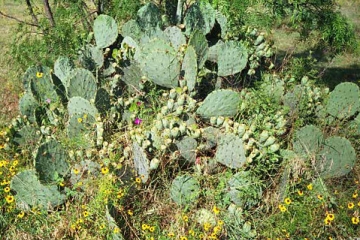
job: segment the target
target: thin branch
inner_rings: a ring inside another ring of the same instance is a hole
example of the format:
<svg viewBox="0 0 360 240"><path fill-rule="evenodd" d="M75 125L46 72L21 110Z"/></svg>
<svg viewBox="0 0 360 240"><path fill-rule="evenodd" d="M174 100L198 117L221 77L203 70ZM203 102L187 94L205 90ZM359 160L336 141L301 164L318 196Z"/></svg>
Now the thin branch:
<svg viewBox="0 0 360 240"><path fill-rule="evenodd" d="M18 22L26 24L32 26L37 27L41 27L37 24L36 24L24 21L15 17L11 16L6 14L1 11L0 10L0 15L1 15L8 18L18 21Z"/></svg>
<svg viewBox="0 0 360 240"><path fill-rule="evenodd" d="M51 10L51 6L50 8L49 1L47 0L43 0L45 12L47 16L47 17L49 20L52 27L55 27L55 22L52 11Z"/></svg>
<svg viewBox="0 0 360 240"><path fill-rule="evenodd" d="M31 15L32 18L34 23L38 25L39 25L39 23L36 15L34 14L32 6L30 0L26 0L26 4L30 15Z"/></svg>

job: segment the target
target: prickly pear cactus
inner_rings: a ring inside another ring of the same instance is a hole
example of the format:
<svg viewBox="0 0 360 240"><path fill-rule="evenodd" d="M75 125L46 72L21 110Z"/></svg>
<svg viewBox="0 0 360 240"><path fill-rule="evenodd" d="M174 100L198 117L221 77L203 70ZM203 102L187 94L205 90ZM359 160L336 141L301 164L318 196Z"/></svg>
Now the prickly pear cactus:
<svg viewBox="0 0 360 240"><path fill-rule="evenodd" d="M147 3L147 4L140 8L137 14L137 22L143 31L145 31L153 28L160 27L162 22L161 19L161 13L159 9L155 4L151 3Z"/></svg>
<svg viewBox="0 0 360 240"><path fill-rule="evenodd" d="M132 63L130 66L123 68L124 75L123 75L122 79L129 87L129 91L131 92L135 89L139 89L139 85L141 81L141 77L143 76L141 69L137 63Z"/></svg>
<svg viewBox="0 0 360 240"><path fill-rule="evenodd" d="M239 73L246 67L248 60L248 54L247 50L241 43L234 41L228 41L221 45L218 49L217 59L218 69L218 75L221 76L226 76L233 75L237 73Z"/></svg>
<svg viewBox="0 0 360 240"><path fill-rule="evenodd" d="M193 47L195 50L197 58L198 69L201 69L206 61L208 57L209 48L208 45L207 40L205 36L201 31L197 30L193 33L192 33L189 40L188 45Z"/></svg>
<svg viewBox="0 0 360 240"><path fill-rule="evenodd" d="M49 185L51 186L42 185L38 179L34 170L26 170L21 172L14 176L12 180L10 185L13 190L17 193L15 196L17 207L23 210L28 210L32 207L39 207L44 210L50 210L64 203L66 196L58 191L56 185Z"/></svg>
<svg viewBox="0 0 360 240"><path fill-rule="evenodd" d="M188 162L195 163L196 158L196 154L197 142L194 138L190 137L186 137L176 143L176 147L177 146L180 153Z"/></svg>
<svg viewBox="0 0 360 240"><path fill-rule="evenodd" d="M179 50L182 45L186 44L186 39L180 28L179 28L175 26L169 26L171 27L167 27L164 31L165 34L168 38L171 43L171 45L174 49Z"/></svg>
<svg viewBox="0 0 360 240"><path fill-rule="evenodd" d="M63 176L65 176L67 172L69 167L67 161L68 156L67 153L60 143L54 140L50 140L49 142L44 143L40 145L37 151L35 158L35 167L39 175L39 179L44 182L49 183L53 182L56 174Z"/></svg>
<svg viewBox="0 0 360 240"><path fill-rule="evenodd" d="M164 87L171 88L177 87L179 78L180 70L180 60L178 59L178 55L174 48L170 46L167 42L159 39L154 39L145 44L144 44L140 51L137 51L134 58L138 61L145 76L156 84Z"/></svg>
<svg viewBox="0 0 360 240"><path fill-rule="evenodd" d="M175 178L172 183L170 190L170 196L173 201L179 205L183 205L196 204L196 201L199 196L200 192L200 187L198 181L191 176L189 175L180 175Z"/></svg>
<svg viewBox="0 0 360 240"><path fill-rule="evenodd" d="M35 122L35 118L34 113L35 115L35 109L39 106L36 100L31 92L25 92L23 96L21 98L19 102L20 113L23 115L26 115L30 122Z"/></svg>
<svg viewBox="0 0 360 240"><path fill-rule="evenodd" d="M101 49L96 46L94 46L89 44L85 46L80 50L79 59L80 62L83 67L91 71L93 71L102 67L103 67L104 63L104 55L102 49ZM65 80L65 87L68 83L66 82L69 80Z"/></svg>
<svg viewBox="0 0 360 240"><path fill-rule="evenodd" d="M95 119L92 115L76 113L77 114L72 115L67 126L67 132L70 142L71 140L72 145L77 146L77 148L88 148L94 145L95 133L95 126L94 128Z"/></svg>
<svg viewBox="0 0 360 240"><path fill-rule="evenodd" d="M311 157L312 155L317 153L323 144L324 140L323 134L320 129L319 129L315 126L311 125L307 125L296 131L295 135L293 139L293 148L295 152L301 156L306 157Z"/></svg>
<svg viewBox="0 0 360 240"><path fill-rule="evenodd" d="M189 91L193 91L195 87L197 78L197 58L195 50L192 46L188 46L185 52L185 55L182 64L182 71L184 75L183 78L186 82Z"/></svg>
<svg viewBox="0 0 360 240"><path fill-rule="evenodd" d="M225 165L230 168L237 169L241 168L244 164L246 161L245 150L243 145L243 141L237 136L235 134L229 133L221 136L218 145L215 157L216 158L218 162Z"/></svg>
<svg viewBox="0 0 360 240"><path fill-rule="evenodd" d="M350 142L351 141L341 137L335 136L326 139L322 149L319 154L318 158L316 160L316 167L319 172L321 177L325 179L330 178L340 177L350 172L354 166L357 159L355 151Z"/></svg>
<svg viewBox="0 0 360 240"><path fill-rule="evenodd" d="M60 100L54 87L54 86L51 74L51 69L47 67L41 67L41 72L36 72L36 76L32 77L30 83L30 88L33 95L37 101L41 104L47 104L49 101L53 103L57 102ZM33 68L37 69L40 67L35 67Z"/></svg>
<svg viewBox="0 0 360 240"><path fill-rule="evenodd" d="M56 61L54 65L54 73L61 81L64 86L67 86L67 82L64 80L68 78L67 77L75 67L75 66L72 60L67 57L60 56Z"/></svg>
<svg viewBox="0 0 360 240"><path fill-rule="evenodd" d="M359 88L356 84L348 82L343 82L345 83L338 84L335 88L330 94L330 96L326 106L326 110L329 115L336 118L341 119L347 118L353 116L360 108L360 92Z"/></svg>
<svg viewBox="0 0 360 240"><path fill-rule="evenodd" d="M40 138L39 134L36 133L37 129L32 126L24 126L15 133L13 137L13 141L19 148L24 149L29 148L27 149L33 150L38 142Z"/></svg>
<svg viewBox="0 0 360 240"><path fill-rule="evenodd" d="M147 182L149 178L150 170L149 164L150 164L145 152L144 151L138 144L139 143L135 142L133 144L134 165L134 166L137 171L139 176L140 176L143 183Z"/></svg>
<svg viewBox="0 0 360 240"><path fill-rule="evenodd" d="M67 90L67 94L69 98L76 97L82 97L90 101L91 99L95 99L95 97L97 89L97 85L96 80L92 73L88 70L79 68L72 71L68 80Z"/></svg>
<svg viewBox="0 0 360 240"><path fill-rule="evenodd" d="M239 207L249 209L257 204L261 201L262 193L262 189L259 183L260 181L251 176L251 173L248 171L240 171L233 176L228 182L227 190L227 194L230 199L234 203Z"/></svg>
<svg viewBox="0 0 360 240"><path fill-rule="evenodd" d="M110 96L108 92L103 88L99 88L96 93L95 100L95 106L98 110L102 114L106 112L110 109L111 105L110 100Z"/></svg>
<svg viewBox="0 0 360 240"><path fill-rule="evenodd" d="M205 99L201 105L197 110L196 113L200 115L201 117L206 118L221 116L230 116L228 117L234 116L237 112L239 107L240 101L240 95L236 92L231 90L227 90L219 90L211 92Z"/></svg>
<svg viewBox="0 0 360 240"><path fill-rule="evenodd" d="M95 19L94 24L94 35L96 43L98 48L104 48L108 47L115 42L118 36L118 27L116 22L112 17L105 15L100 15Z"/></svg>
<svg viewBox="0 0 360 240"><path fill-rule="evenodd" d="M138 43L140 42L141 37L143 33L139 25L136 20L129 20L128 22L124 23L122 27L122 31L121 34L126 37L126 36L130 37Z"/></svg>
<svg viewBox="0 0 360 240"><path fill-rule="evenodd" d="M95 106L94 106L87 100L81 97L71 97L68 103L68 112L70 116L71 116L78 113L81 114L86 114L91 115L94 117L96 117L98 115L98 111Z"/></svg>
<svg viewBox="0 0 360 240"><path fill-rule="evenodd" d="M202 1L197 1L197 2L191 5L187 11L184 20L185 25L186 29L185 34L190 35L193 31L197 29L201 30L204 35L208 34L214 26L215 22L216 13L214 9L211 7L210 3Z"/></svg>

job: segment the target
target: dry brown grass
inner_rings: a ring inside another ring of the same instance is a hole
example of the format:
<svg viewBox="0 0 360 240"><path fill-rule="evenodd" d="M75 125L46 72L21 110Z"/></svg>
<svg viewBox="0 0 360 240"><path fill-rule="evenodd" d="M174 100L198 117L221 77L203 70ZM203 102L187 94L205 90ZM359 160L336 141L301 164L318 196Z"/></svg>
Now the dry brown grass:
<svg viewBox="0 0 360 240"><path fill-rule="evenodd" d="M9 50L11 47L12 41L12 37L15 32L17 26L17 22L3 16L0 16L0 30L1 34L0 43L0 50L1 54L0 61L0 100L2 104L0 111L0 125L9 122L12 118L18 114L18 94L21 88L21 74L14 69L12 67L11 55L9 54ZM24 6L18 2L11 0L2 0L0 3L0 9L5 13L12 16L22 19L26 19L26 14Z"/></svg>

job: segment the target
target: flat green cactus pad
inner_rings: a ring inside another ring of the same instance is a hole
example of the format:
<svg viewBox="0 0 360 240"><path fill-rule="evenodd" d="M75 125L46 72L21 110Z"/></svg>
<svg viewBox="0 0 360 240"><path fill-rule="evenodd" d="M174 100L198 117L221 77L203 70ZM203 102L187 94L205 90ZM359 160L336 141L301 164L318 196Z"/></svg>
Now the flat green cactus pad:
<svg viewBox="0 0 360 240"><path fill-rule="evenodd" d="M64 203L66 196L58 191L56 185L46 186L47 185L42 185L38 179L34 170L26 170L21 172L14 176L12 180L10 185L12 190L16 192L15 198L17 207L23 210L27 210L31 208L29 207L35 206L45 210L49 210Z"/></svg>
<svg viewBox="0 0 360 240"><path fill-rule="evenodd" d="M94 24L94 35L96 43L98 48L104 48L108 47L116 41L118 34L118 27L116 22L112 17L105 15L100 15L95 19Z"/></svg>
<svg viewBox="0 0 360 240"><path fill-rule="evenodd" d="M54 140L41 144L37 151L35 158L35 167L39 175L40 180L44 182L50 183L54 181L55 175L56 174L63 176L65 176L67 172L69 167L67 161L68 155L67 153L60 143Z"/></svg>
<svg viewBox="0 0 360 240"><path fill-rule="evenodd" d="M320 151L319 155L316 160L316 165L317 169L320 173L320 176L325 179L330 178L340 177L350 172L353 168L357 159L355 151L350 142L350 141L342 137L334 136L326 139L322 150Z"/></svg>
<svg viewBox="0 0 360 240"><path fill-rule="evenodd" d="M237 113L241 98L237 92L231 90L227 90L223 89L224 90L219 90L211 92L205 99L202 104L197 110L196 113L200 115L201 117L206 118L222 116L227 116L232 117Z"/></svg>
<svg viewBox="0 0 360 240"><path fill-rule="evenodd" d="M218 146L215 157L218 162L225 165L230 168L237 169L241 168L244 165L246 161L245 151L242 140L237 136L235 134L229 133L221 136L219 141Z"/></svg>
<svg viewBox="0 0 360 240"><path fill-rule="evenodd" d="M233 75L237 73L239 73L246 67L248 60L248 52L246 48L240 43L235 41L228 41L221 45L218 49L219 53L218 54L217 65L218 63L218 75L221 76L226 76Z"/></svg>
<svg viewBox="0 0 360 240"><path fill-rule="evenodd" d="M172 183L170 190L170 196L173 201L179 205L197 204L195 202L199 196L200 192L200 187L198 182L196 179L189 175L180 175L175 178Z"/></svg>
<svg viewBox="0 0 360 240"><path fill-rule="evenodd" d="M324 141L323 132L315 126L311 125L307 125L296 131L293 141L293 148L295 152L301 156L306 157L310 157L318 152Z"/></svg>

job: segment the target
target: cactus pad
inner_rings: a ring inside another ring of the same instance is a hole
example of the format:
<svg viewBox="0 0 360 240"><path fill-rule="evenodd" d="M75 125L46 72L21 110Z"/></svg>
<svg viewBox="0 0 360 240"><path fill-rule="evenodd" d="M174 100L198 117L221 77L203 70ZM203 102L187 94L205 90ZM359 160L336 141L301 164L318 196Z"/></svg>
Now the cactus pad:
<svg viewBox="0 0 360 240"><path fill-rule="evenodd" d="M68 112L70 116L71 116L77 113L82 114L89 114L95 117L97 116L98 112L95 106L94 106L87 100L81 97L71 97L68 103Z"/></svg>
<svg viewBox="0 0 360 240"><path fill-rule="evenodd" d="M67 86L67 82L65 80L70 73L75 67L75 66L72 60L67 57L59 57L56 61L54 65L54 74L60 79L64 86Z"/></svg>
<svg viewBox="0 0 360 240"><path fill-rule="evenodd" d="M18 207L23 210L28 210L33 206L39 207L45 210L49 210L64 203L66 196L58 191L56 185L46 186L41 184L36 175L35 170L26 170L21 172L14 176L11 182L11 188L17 193L15 196L16 202Z"/></svg>
<svg viewBox="0 0 360 240"><path fill-rule="evenodd" d="M137 171L139 176L141 176L141 179L143 183L147 182L147 181L149 178L150 169L149 168L149 164L150 164L145 152L144 151L135 141L133 144L133 148L134 162L134 166Z"/></svg>
<svg viewBox="0 0 360 240"><path fill-rule="evenodd" d="M205 99L202 104L197 110L196 113L202 117L207 118L221 116L227 116L232 117L237 113L240 102L240 95L236 92L231 90L227 90L219 90L211 92Z"/></svg>
<svg viewBox="0 0 360 240"><path fill-rule="evenodd" d="M335 88L330 94L330 96L326 106L326 110L328 114L339 119L347 118L353 116L360 108L360 92L359 88L356 84L348 82L343 82L345 83L338 84Z"/></svg>
<svg viewBox="0 0 360 240"><path fill-rule="evenodd" d="M171 27L167 27L164 31L165 34L168 38L171 43L171 45L175 50L179 50L180 46L186 44L186 39L181 30L181 29L175 26L169 26Z"/></svg>
<svg viewBox="0 0 360 240"><path fill-rule="evenodd" d="M191 91L195 88L197 77L197 58L196 53L193 47L192 46L188 46L186 50L184 58L182 64L182 71L184 75L183 77L187 84L189 92L190 91Z"/></svg>
<svg viewBox="0 0 360 240"><path fill-rule="evenodd" d="M191 176L189 175L180 175L175 178L172 183L170 190L170 196L173 201L179 205L185 205L192 204L196 205L196 201L200 194L200 187L198 181Z"/></svg>
<svg viewBox="0 0 360 240"><path fill-rule="evenodd" d="M235 134L229 133L221 136L218 145L215 157L219 163L221 163L225 165L230 168L237 169L241 168L245 163L246 161L245 151L242 140L237 136Z"/></svg>
<svg viewBox="0 0 360 240"><path fill-rule="evenodd" d="M115 20L111 17L106 15L100 15L95 19L94 24L94 35L96 43L98 48L104 48L108 47L115 42L118 36L118 27Z"/></svg>
<svg viewBox="0 0 360 240"><path fill-rule="evenodd" d="M99 88L96 93L95 102L95 106L98 110L100 113L104 113L108 111L110 109L111 105L110 100L110 96L108 92L103 88Z"/></svg>
<svg viewBox="0 0 360 240"><path fill-rule="evenodd" d="M137 50L135 57L139 63L143 72L150 80L159 85L165 87L170 88L174 88L178 86L178 82L180 71L180 62L178 58L177 52L166 42L162 40L158 39L154 39L144 45L139 54ZM136 57L137 53L139 55Z"/></svg>
<svg viewBox="0 0 360 240"><path fill-rule="evenodd" d="M197 1L197 2L191 5L187 11L184 20L186 29L185 34L189 35L197 29L201 30L201 32L205 35L209 33L213 27L215 23L216 12L215 11L208 2L201 1Z"/></svg>
<svg viewBox="0 0 360 240"><path fill-rule="evenodd" d="M221 76L226 76L233 75L237 73L239 73L246 67L248 60L248 53L246 49L241 43L233 41L228 41L221 45L218 49L218 57L217 61L218 67L218 75Z"/></svg>
<svg viewBox="0 0 360 240"><path fill-rule="evenodd" d="M202 32L198 30L194 32L190 37L188 45L193 47L195 50L197 57L198 70L199 69L201 69L204 65L205 61L207 60L208 56L209 49L206 37L202 33Z"/></svg>
<svg viewBox="0 0 360 240"><path fill-rule="evenodd" d="M262 193L262 189L259 183L260 181L251 176L250 171L240 171L233 176L228 182L228 186L227 187L228 191L227 195L230 197L231 201L235 203L239 207L248 209L259 203L261 201Z"/></svg>
<svg viewBox="0 0 360 240"><path fill-rule="evenodd" d="M29 148L27 149L33 150L36 146L37 142L38 143L40 136L36 134L36 128L35 128L32 126L24 126L18 131L14 134L13 140L15 144L19 146L19 148L24 149Z"/></svg>
<svg viewBox="0 0 360 240"><path fill-rule="evenodd" d="M60 143L54 140L49 141L40 145L37 151L35 159L35 166L37 171L39 175L39 179L44 182L49 182L47 183L53 182L56 173L62 176L65 176L68 170L68 165L67 160L68 156L67 153Z"/></svg>
<svg viewBox="0 0 360 240"><path fill-rule="evenodd" d="M341 137L335 136L327 139L325 141L323 148L320 152L316 162L317 171L319 171L321 177L325 179L330 178L340 177L345 175L351 171L354 166L357 159L355 151L350 142L351 141Z"/></svg>
<svg viewBox="0 0 360 240"><path fill-rule="evenodd" d="M151 3L147 3L147 4L140 8L137 13L137 22L143 31L149 30L149 29L158 27L161 22L161 13L159 9L155 4Z"/></svg>
<svg viewBox="0 0 360 240"><path fill-rule="evenodd" d="M87 69L91 71L101 68L104 64L104 57L102 49L99 48L95 46L90 45L86 45L85 47L81 49L79 57L79 60L82 66ZM64 84L68 84L66 81Z"/></svg>
<svg viewBox="0 0 360 240"><path fill-rule="evenodd" d="M39 106L36 100L31 92L25 92L25 93L21 98L19 102L20 113L23 115L26 115L30 122L35 122L35 118L34 113L35 115L35 109Z"/></svg>
<svg viewBox="0 0 360 240"><path fill-rule="evenodd" d="M180 152L180 153L188 162L195 163L196 157L196 152L197 142L194 138L190 137L185 137L185 138L175 144Z"/></svg>
<svg viewBox="0 0 360 240"><path fill-rule="evenodd" d="M73 144L79 148L87 148L93 146L93 141L95 137L95 128L94 124L95 122L95 118L91 115L81 114L77 113L73 115L72 115L67 126L67 131L69 139L70 140L71 140Z"/></svg>
<svg viewBox="0 0 360 240"><path fill-rule="evenodd" d="M51 72L50 68L46 67L40 67L42 68L42 72L37 72L36 74L41 77L35 77L31 79L30 85L31 91L36 100L41 103L46 104L49 100L53 103L60 101L58 96L52 80Z"/></svg>
<svg viewBox="0 0 360 240"><path fill-rule="evenodd" d="M76 97L76 96L81 97L90 101L91 99L95 99L97 88L96 80L92 73L88 70L79 68L71 72L70 78L68 80L67 93L69 98Z"/></svg>
<svg viewBox="0 0 360 240"><path fill-rule="evenodd" d="M312 125L307 125L296 131L295 135L293 139L293 148L296 153L302 156L307 156L309 157L318 152L324 141L323 134L318 128Z"/></svg>

